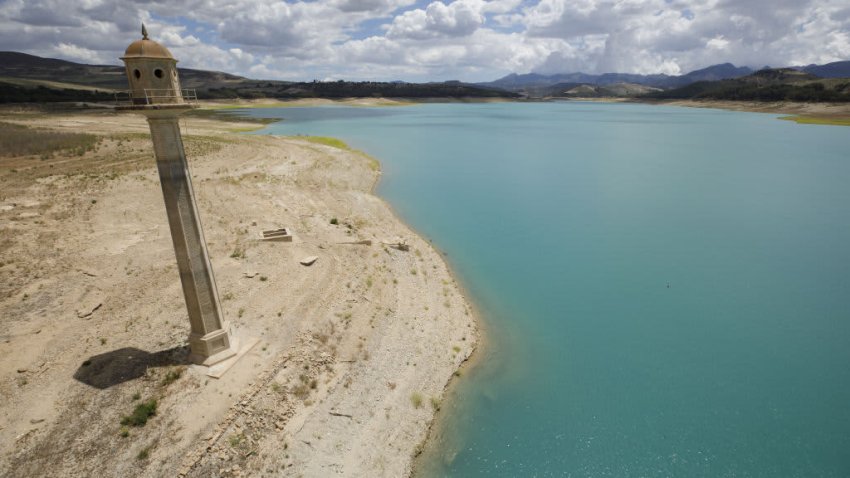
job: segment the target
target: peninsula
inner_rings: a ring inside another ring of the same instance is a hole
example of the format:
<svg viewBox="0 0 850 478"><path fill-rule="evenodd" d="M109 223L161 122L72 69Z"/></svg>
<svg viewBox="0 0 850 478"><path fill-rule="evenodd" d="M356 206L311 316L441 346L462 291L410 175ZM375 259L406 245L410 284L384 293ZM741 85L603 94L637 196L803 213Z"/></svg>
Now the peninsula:
<svg viewBox="0 0 850 478"><path fill-rule="evenodd" d="M224 313L238 331L261 341L218 381L199 372L188 362L186 314L145 120L139 117L111 112L37 113L31 109L2 111L3 166L0 176L0 306L3 330L0 340L0 391L4 404L0 418L0 476L252 476L267 471L295 476L406 476L438 410L448 381L476 347L478 332L472 309L439 253L402 222L372 190L381 175L378 161L327 138L288 138L235 134L258 126L254 123L194 118L180 120ZM262 231L282 227L293 230L293 242L262 242ZM310 267L299 263L306 256L318 257ZM406 249L387 245L404 241Z"/></svg>

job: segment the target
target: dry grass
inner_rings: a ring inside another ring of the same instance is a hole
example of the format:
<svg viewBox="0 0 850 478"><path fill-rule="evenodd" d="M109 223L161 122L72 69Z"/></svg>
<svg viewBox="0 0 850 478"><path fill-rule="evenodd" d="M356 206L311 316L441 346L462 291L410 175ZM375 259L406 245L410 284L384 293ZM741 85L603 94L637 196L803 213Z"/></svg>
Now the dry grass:
<svg viewBox="0 0 850 478"><path fill-rule="evenodd" d="M779 119L784 120L793 121L799 124L826 125L850 126L850 117L820 116L813 116L798 115L794 116L790 116L780 117Z"/></svg>
<svg viewBox="0 0 850 478"><path fill-rule="evenodd" d="M72 153L80 156L89 151L94 150L99 140L97 136L83 133L71 133L57 132L40 129L34 129L24 126L0 122L0 156L9 157L14 157L36 155L47 155L57 151L68 150Z"/></svg>
<svg viewBox="0 0 850 478"><path fill-rule="evenodd" d="M316 144L319 144L332 147L343 150L357 153L365 157L369 160L369 167L374 171L378 171L380 168L380 163L375 159L363 152L352 148L345 142L336 138L319 136L310 136L300 137L299 138L304 139L309 142Z"/></svg>

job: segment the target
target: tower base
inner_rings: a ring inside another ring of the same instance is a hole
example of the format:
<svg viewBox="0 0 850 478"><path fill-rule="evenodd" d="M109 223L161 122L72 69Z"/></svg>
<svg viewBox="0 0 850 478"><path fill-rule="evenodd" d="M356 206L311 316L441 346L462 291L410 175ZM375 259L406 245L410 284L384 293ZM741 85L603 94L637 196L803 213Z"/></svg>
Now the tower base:
<svg viewBox="0 0 850 478"><path fill-rule="evenodd" d="M190 334L189 339L190 352L189 361L199 365L210 366L232 357L237 354L236 349L232 343L227 330L227 326L202 336L194 334Z"/></svg>

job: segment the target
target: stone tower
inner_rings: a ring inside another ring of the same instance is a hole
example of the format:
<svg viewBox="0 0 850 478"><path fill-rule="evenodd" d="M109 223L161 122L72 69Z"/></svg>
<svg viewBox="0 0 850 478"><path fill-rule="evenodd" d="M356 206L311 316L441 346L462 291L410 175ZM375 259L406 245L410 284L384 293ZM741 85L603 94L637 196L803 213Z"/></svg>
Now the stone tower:
<svg viewBox="0 0 850 478"><path fill-rule="evenodd" d="M149 39L146 30L142 25L143 38L132 43L127 49L123 57L130 86L130 104L118 108L144 114L149 124L177 262L191 327L189 338L190 360L197 364L212 365L235 355L235 348L222 317L221 307L195 200L178 121L181 114L198 106L189 102L180 87L175 59L165 47Z"/></svg>

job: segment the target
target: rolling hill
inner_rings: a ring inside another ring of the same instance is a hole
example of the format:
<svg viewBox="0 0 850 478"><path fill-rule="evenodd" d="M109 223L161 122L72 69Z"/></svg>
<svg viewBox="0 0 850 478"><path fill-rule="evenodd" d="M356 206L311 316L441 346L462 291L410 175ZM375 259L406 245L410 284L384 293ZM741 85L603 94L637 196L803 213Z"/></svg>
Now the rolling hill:
<svg viewBox="0 0 850 478"><path fill-rule="evenodd" d="M184 88L195 88L200 99L246 98L277 98L282 99L311 97L332 98L358 97L457 98L517 98L517 93L452 81L428 83L382 82L350 82L346 81L328 82L291 82L271 80L255 80L221 72L179 68L181 84ZM0 52L0 103L21 102L82 101L107 101L113 98L115 91L128 89L123 66L80 64L63 60L51 59L15 52Z"/></svg>
<svg viewBox="0 0 850 478"><path fill-rule="evenodd" d="M841 61L839 62L835 62L823 65L811 65L800 68L801 70L822 78L850 78L850 61Z"/></svg>
<svg viewBox="0 0 850 478"><path fill-rule="evenodd" d="M547 75L534 73L509 75L491 82L472 84L454 81L425 83L330 81L295 82L251 79L222 72L180 68L181 83L186 88L195 88L200 99L257 98L286 99L315 97L324 98L373 97L428 98L507 98L633 97L655 99L708 99L770 101L848 101L850 78L850 60L822 65L754 71L747 67L737 67L730 63L718 64L679 76L608 73L597 75L574 73ZM0 103L22 102L111 101L114 97L114 91L127 89L124 67L114 65L90 65L14 52L0 52Z"/></svg>
<svg viewBox="0 0 850 478"><path fill-rule="evenodd" d="M764 69L743 77L712 82L706 81L696 82L679 88L651 93L642 96L643 98L660 99L720 100L739 101L784 101L807 102L850 102L850 78L821 78L806 72L791 68Z"/></svg>

